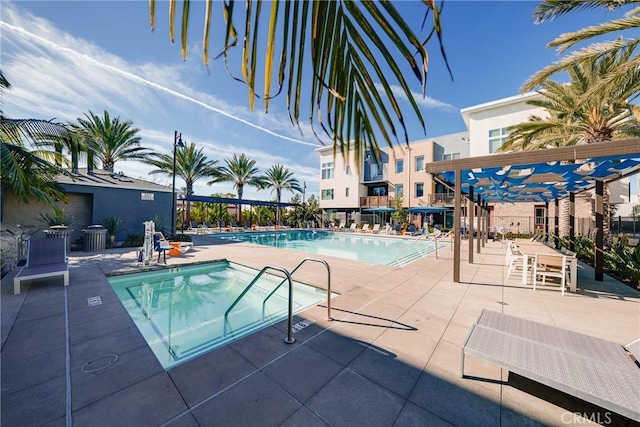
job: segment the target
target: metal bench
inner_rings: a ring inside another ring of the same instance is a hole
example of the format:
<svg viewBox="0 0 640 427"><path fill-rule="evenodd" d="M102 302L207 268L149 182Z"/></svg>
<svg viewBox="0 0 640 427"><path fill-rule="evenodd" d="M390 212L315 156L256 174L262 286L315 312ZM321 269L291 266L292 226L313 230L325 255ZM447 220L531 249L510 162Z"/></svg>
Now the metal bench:
<svg viewBox="0 0 640 427"><path fill-rule="evenodd" d="M20 293L22 281L59 276L63 276L64 286L69 286L69 276L66 252L66 242L64 238L53 238L49 239L29 239L28 244L27 260L25 265L14 278L14 294L16 295Z"/></svg>
<svg viewBox="0 0 640 427"><path fill-rule="evenodd" d="M464 377L464 361L467 354L505 368L512 372L569 394L617 413L640 423L640 366L630 350L617 343L551 326L491 311L485 309L471 329L462 347L461 376Z"/></svg>

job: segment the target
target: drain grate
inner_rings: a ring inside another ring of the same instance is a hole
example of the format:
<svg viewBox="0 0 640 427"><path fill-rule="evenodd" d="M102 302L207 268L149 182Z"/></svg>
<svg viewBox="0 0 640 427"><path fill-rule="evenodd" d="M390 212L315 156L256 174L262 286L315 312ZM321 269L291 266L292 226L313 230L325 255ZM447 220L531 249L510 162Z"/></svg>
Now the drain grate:
<svg viewBox="0 0 640 427"><path fill-rule="evenodd" d="M91 297L87 298L89 308L90 307L100 305L102 304L101 297L99 296L93 296L95 297Z"/></svg>

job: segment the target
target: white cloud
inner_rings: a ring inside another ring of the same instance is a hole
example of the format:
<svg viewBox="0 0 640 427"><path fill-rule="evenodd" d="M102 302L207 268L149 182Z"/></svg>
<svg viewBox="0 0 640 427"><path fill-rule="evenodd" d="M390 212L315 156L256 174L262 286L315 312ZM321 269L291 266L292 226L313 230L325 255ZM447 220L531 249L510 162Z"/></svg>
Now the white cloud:
<svg viewBox="0 0 640 427"><path fill-rule="evenodd" d="M422 93L411 91L412 94L417 104L426 108L439 110L449 112L458 112L459 110L454 106L445 102L437 100L428 96L423 96ZM397 99L408 102L408 98L400 85L390 85L391 91ZM383 85L377 82L376 87L379 93L385 95Z"/></svg>

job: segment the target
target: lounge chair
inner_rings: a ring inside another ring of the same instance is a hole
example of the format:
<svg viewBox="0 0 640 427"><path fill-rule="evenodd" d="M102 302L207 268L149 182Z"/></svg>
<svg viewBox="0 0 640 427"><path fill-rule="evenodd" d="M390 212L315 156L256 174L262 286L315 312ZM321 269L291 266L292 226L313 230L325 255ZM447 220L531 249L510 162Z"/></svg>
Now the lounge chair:
<svg viewBox="0 0 640 427"><path fill-rule="evenodd" d="M394 234L399 235L397 234L401 234L402 228L403 227L399 224L396 224L394 227Z"/></svg>
<svg viewBox="0 0 640 427"><path fill-rule="evenodd" d="M353 232L357 232L357 223L355 222L353 222L350 226L348 230L347 231Z"/></svg>
<svg viewBox="0 0 640 427"><path fill-rule="evenodd" d="M366 224L363 224L361 229L358 231L364 233L368 232L369 228L369 224L368 223L364 223Z"/></svg>
<svg viewBox="0 0 640 427"><path fill-rule="evenodd" d="M66 239L62 238L54 238L50 239L29 239L26 263L14 278L14 295L20 294L21 282L25 280L31 280L59 276L63 277L64 286L69 286L69 278L68 265L66 251Z"/></svg>
<svg viewBox="0 0 640 427"><path fill-rule="evenodd" d="M154 251L158 251L158 262L159 264L161 255L165 256L164 257L164 262L166 265L166 255L168 251L169 251L175 248L165 239L164 235L160 232L155 232L153 235L153 245Z"/></svg>
<svg viewBox="0 0 640 427"><path fill-rule="evenodd" d="M372 229L367 231L368 232L374 234L379 234L380 232L380 224L374 224Z"/></svg>
<svg viewBox="0 0 640 427"><path fill-rule="evenodd" d="M282 221L279 221L277 228L282 229L289 229L290 227L285 225Z"/></svg>
<svg viewBox="0 0 640 427"><path fill-rule="evenodd" d="M495 312L484 309L476 323L472 327L462 346L461 375L464 379L464 362L467 354L507 369L512 372L627 417L636 422L640 422L638 407L640 400L640 379L638 362L640 346L637 341L625 347L617 343L524 319Z"/></svg>
<svg viewBox="0 0 640 427"><path fill-rule="evenodd" d="M338 229L338 231L344 231L346 226L346 222L345 221L341 221L339 224Z"/></svg>
<svg viewBox="0 0 640 427"><path fill-rule="evenodd" d="M194 231L198 231L199 227L199 225L197 221L190 221L190 230Z"/></svg>

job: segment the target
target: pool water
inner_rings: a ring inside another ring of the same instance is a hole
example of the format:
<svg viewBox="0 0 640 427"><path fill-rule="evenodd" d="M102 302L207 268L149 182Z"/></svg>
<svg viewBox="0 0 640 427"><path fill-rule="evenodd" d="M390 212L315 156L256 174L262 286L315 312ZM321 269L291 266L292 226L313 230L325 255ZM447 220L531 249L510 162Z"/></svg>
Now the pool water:
<svg viewBox="0 0 640 427"><path fill-rule="evenodd" d="M436 246L432 240L428 241L414 237L386 237L378 235L364 234L360 235L347 233L305 230L254 232L217 234L210 236L220 239L245 242L275 247L292 249L304 252L355 260L362 262L394 266L402 266L434 252ZM450 245L448 241L438 241L438 248Z"/></svg>
<svg viewBox="0 0 640 427"><path fill-rule="evenodd" d="M109 277L109 282L160 362L166 369L287 318L288 310L288 286L286 282L263 304L266 297L284 280L268 273L263 275L231 311L225 322L225 312L259 272L255 270L226 261ZM293 298L293 312L297 313L326 300L326 291L294 281Z"/></svg>

